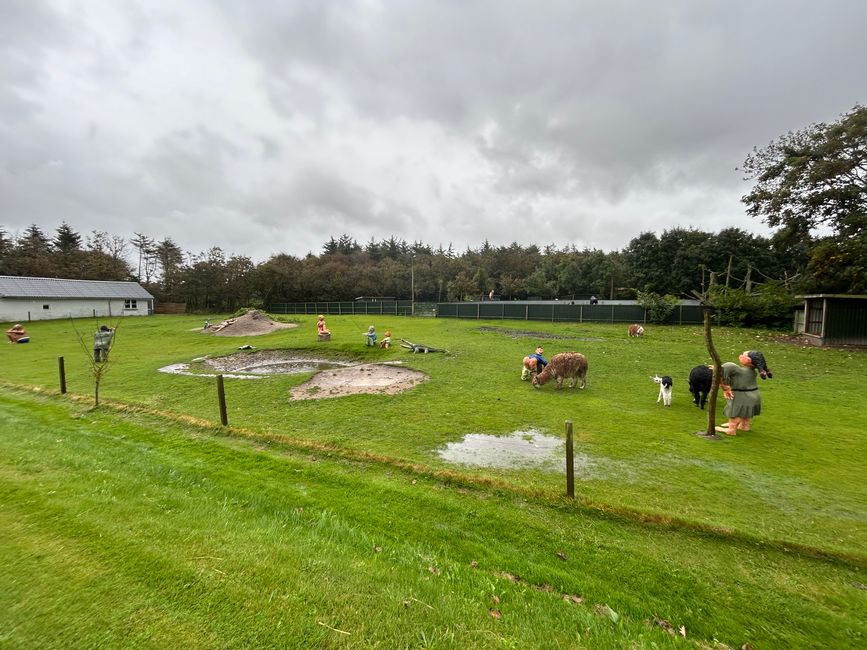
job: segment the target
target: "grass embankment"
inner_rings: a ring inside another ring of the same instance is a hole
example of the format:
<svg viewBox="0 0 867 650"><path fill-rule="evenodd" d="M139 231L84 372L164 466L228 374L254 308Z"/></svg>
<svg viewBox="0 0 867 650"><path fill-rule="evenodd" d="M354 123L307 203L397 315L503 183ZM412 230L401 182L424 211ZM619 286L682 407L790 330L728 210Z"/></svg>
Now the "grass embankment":
<svg viewBox="0 0 867 650"><path fill-rule="evenodd" d="M643 525L574 508L563 501L534 500L500 491L461 489L392 467L273 446L142 415L85 410L62 399L6 390L0 400L0 541L0 643L13 647L665 647L689 646L858 647L867 633L863 571L844 562L805 557L716 536ZM686 630L686 639L665 632L667 625Z"/></svg>
<svg viewBox="0 0 867 650"><path fill-rule="evenodd" d="M864 640L867 499L862 468L866 442L862 352L801 348L777 342L764 331L718 329L714 337L725 360L750 347L764 350L776 378L761 385L766 412L754 420L754 432L712 443L691 435L705 426L686 389L686 376L693 366L708 361L699 327L651 327L645 339L625 339L625 326L330 316L331 344L312 344L315 317L298 317L302 328L246 339L210 337L191 330L202 324L190 316L128 319L122 325L101 398L169 414L218 422L214 380L158 374L159 367L205 355L229 354L246 342L264 348L316 349L370 360L401 360L429 375L430 381L401 396L359 396L292 403L287 392L307 377L273 377L259 381L226 381L230 424L241 428L253 439L212 437L151 420L152 434L138 425L141 414L119 423L100 413L83 415L72 427L84 448L99 439L107 456L92 449L62 461L69 445L52 444L50 421L63 418L64 398L41 405L19 393L9 403L21 422L4 424L4 436L26 429L29 414L44 411L44 439L4 438L4 488L15 492L5 509L14 564L29 576L27 547L46 545L51 581L59 586L73 579L62 550L84 544L83 554L107 575L130 546L131 563L150 576L152 562L160 565L144 584L135 573L122 579L124 598L147 603L141 631L130 630L130 614L117 614L107 634L113 643L128 632L143 644L166 617L177 617L196 636L212 608L231 644L258 643L244 628L328 645L326 632L358 646L642 645L673 640L642 622L654 615L686 626L691 637L737 644L855 646ZM577 478L578 504L566 503L563 494L563 474L450 466L436 452L470 432L502 435L534 427L562 437L563 420L573 419L582 463ZM0 382L57 389L57 355L66 357L69 390L83 400L93 389L70 321L33 323L31 345L0 347ZM520 358L542 341L548 355L569 350L584 352L591 363L587 391L536 390L519 381ZM450 349L451 354L412 355L398 347L387 351L364 349L362 334L370 322L396 336ZM26 471L81 470L77 488L49 509L48 491L38 491ZM674 406L657 406L654 372L675 377ZM176 580L204 575L209 597L187 602ZM357 632L351 637L327 630L341 626L312 616L333 609ZM46 590L42 609L57 612L75 590ZM268 583L270 602L266 605L238 585ZM233 499L246 504L224 531L218 523ZM585 605L563 610L564 602L544 590L583 596ZM101 480L111 483L107 505L86 505L99 495ZM595 613L604 603L623 616L617 625ZM218 557L240 578L228 582L224 566L188 558ZM25 628L30 618L20 607L6 628ZM112 591L106 575L91 576L92 589ZM501 607L491 597L520 604L507 619ZM141 468L156 453L163 463L155 473ZM520 330L572 338L527 337L506 330ZM372 613L389 602L387 595L409 605ZM117 540L102 554L94 535ZM276 623L289 610L306 623ZM301 594L276 607L273 593ZM13 574L3 593L28 581ZM186 554L189 539L210 550ZM219 543L233 552L228 559L209 545ZM12 444L49 451L41 458ZM166 489L166 508L152 503ZM93 322L77 321L78 330L89 331ZM501 609L504 618L496 620L486 610Z"/></svg>

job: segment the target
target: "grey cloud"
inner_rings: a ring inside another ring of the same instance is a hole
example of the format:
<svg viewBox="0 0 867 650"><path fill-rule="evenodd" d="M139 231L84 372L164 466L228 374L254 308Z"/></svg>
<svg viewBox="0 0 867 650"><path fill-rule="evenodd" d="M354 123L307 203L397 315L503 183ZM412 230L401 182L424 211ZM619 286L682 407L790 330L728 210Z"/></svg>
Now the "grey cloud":
<svg viewBox="0 0 867 650"><path fill-rule="evenodd" d="M812 122L833 119L865 98L867 5L859 0L698 2L671 0L652 3L506 0L227 2L206 3L124 2L56 9L53 2L5 2L0 40L0 224L15 230L35 221L125 234L149 228L154 236L175 236L181 246L198 251L220 243L259 258L283 248L317 250L331 235L349 234L361 240L392 235L462 248L482 242L567 243L618 248L643 231L689 224L708 229L762 226L746 217L737 200L745 189L737 168L752 148ZM245 87L203 87L195 69L179 74L187 63L179 49L203 29L226 49L211 52L215 66L231 51ZM161 93L175 87L182 116L169 114ZM68 107L59 105L68 86L80 90ZM72 70L51 69L50 61L75 60ZM105 115L105 104L128 110L130 115ZM220 95L213 110L201 97Z"/></svg>
<svg viewBox="0 0 867 650"><path fill-rule="evenodd" d="M419 212L413 207L394 200L380 198L365 188L351 183L329 170L313 167L300 170L279 187L272 187L256 201L257 222L266 226L277 224L311 229L319 232L323 242L333 233L359 232L381 236L385 234L401 234L409 231L412 223L419 220Z"/></svg>
<svg viewBox="0 0 867 650"><path fill-rule="evenodd" d="M614 199L628 188L622 181L660 187L672 178L663 168L680 165L684 182L708 177L731 186L737 181L734 169L753 145L775 137L782 124L805 124L812 120L792 101L808 82L828 97L822 110L845 110L852 97L852 78L822 73L823 57L804 42L825 42L844 59L853 57L853 44L867 58L867 47L859 34L867 13L858 2L832 3L844 21L828 21L829 6L810 2L735 2L704 4L680 1L666 3L498 2L394 3L370 12L369 3L321 2L269 7L264 21L258 5L232 6L250 48L263 62L276 85L288 84L292 66L303 66L332 81L356 111L383 121L402 116L433 120L450 129L473 134L487 121L494 121L508 140L495 149L517 148L514 157L530 160L538 150L566 161L576 172L575 183L591 178L594 189ZM516 171L515 163L504 169L503 186ZM292 96L304 97L303 89L296 87ZM315 104L327 104L327 97L318 97ZM534 175L530 165L519 174ZM781 75L781 60L790 71Z"/></svg>
<svg viewBox="0 0 867 650"><path fill-rule="evenodd" d="M233 161L242 155L242 150L225 137L201 125L194 128L174 132L158 139L141 162L141 181L153 196L164 197L165 202L174 201L176 208L185 209L189 206L224 201L232 192L231 166Z"/></svg>

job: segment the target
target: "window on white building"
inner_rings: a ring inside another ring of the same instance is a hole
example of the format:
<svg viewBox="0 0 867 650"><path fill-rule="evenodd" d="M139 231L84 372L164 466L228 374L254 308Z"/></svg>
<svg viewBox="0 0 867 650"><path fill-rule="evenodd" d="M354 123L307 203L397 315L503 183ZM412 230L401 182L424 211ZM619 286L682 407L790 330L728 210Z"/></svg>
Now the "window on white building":
<svg viewBox="0 0 867 650"><path fill-rule="evenodd" d="M137 300L135 299L126 299L124 305L124 309L129 310L133 310L137 309Z"/></svg>

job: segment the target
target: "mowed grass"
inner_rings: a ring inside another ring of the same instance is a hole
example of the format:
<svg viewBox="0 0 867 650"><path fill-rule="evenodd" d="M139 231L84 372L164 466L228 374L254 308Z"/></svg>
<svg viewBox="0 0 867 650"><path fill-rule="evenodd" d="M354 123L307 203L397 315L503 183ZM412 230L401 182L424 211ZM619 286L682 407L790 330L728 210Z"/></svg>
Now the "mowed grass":
<svg viewBox="0 0 867 650"><path fill-rule="evenodd" d="M693 435L705 427L705 413L692 405L685 381L692 366L709 361L700 327L650 327L644 339L627 339L624 326L369 317L328 317L334 341L315 344L315 316L299 317L300 328L241 339L201 335L199 317L155 317L123 320L101 393L106 409L87 411L92 387L75 329L89 336L94 321L32 323L30 345L0 346L0 377L4 393L3 451L4 531L13 572L0 583L9 599L11 640L40 638L47 620L59 615L93 632L58 630L50 645L99 644L275 645L342 647L647 647L680 642L652 623L654 616L687 627L688 639L733 644L764 642L765 647L855 647L863 642L867 595L867 490L865 480L864 352L797 347L763 331L717 328L713 335L724 361L756 347L764 352L776 378L761 384L765 410L749 433L715 442ZM226 381L230 428L199 428L182 421L219 422L214 379L159 374L159 366L232 353L247 342L259 349L288 349L403 363L427 374L430 380L407 393L292 402L287 392L310 375ZM563 438L564 420L573 420L578 458L575 502L563 498L565 473L447 465L438 450L472 432L500 436L533 428ZM590 359L587 390L535 389L519 379L521 358L540 342L547 353L580 350ZM367 349L362 335L370 322L400 338L450 349L449 354L413 355L403 349ZM655 372L674 376L674 405L668 408L656 404ZM34 397L32 388L57 393L57 356L65 356L69 396ZM118 588L130 606L111 612ZM30 578L44 560L44 589ZM563 595L583 597L581 606L567 607ZM520 604L506 616L505 600Z"/></svg>
<svg viewBox="0 0 867 650"><path fill-rule="evenodd" d="M200 317L160 317L124 319L119 329L111 368L100 391L103 399L219 422L215 379L163 374L157 368L205 355L233 354L240 345L350 355L366 360L399 361L430 376L426 383L401 395L361 395L331 399L291 401L288 390L310 376L280 376L259 380L226 380L229 425L276 440L305 441L494 481L536 494L557 495L565 491L565 474L522 469L504 470L447 465L439 457L439 450L473 432L500 436L534 427L563 438L565 420L574 422L578 468L576 492L585 503L709 525L752 537L864 557L867 546L867 493L864 460L867 455L867 406L864 399L865 352L804 348L777 341L772 332L717 328L714 340L724 360L733 359L746 348L763 350L776 377L761 384L765 412L754 420L753 432L711 443L692 434L705 428L706 413L693 406L686 384L690 368L708 360L700 327L649 327L645 339L627 339L624 325L487 322L377 316L328 318L335 339L329 344L315 344L315 316L298 317L300 328L240 339L199 334ZM69 392L83 396L93 393L86 360L76 338L76 329L90 335L94 321L32 323L33 344L0 346L0 381L58 389L57 356L65 356ZM582 351L589 359L588 389L556 391L551 383L538 391L519 379L521 357L542 342L548 355L570 350ZM449 349L449 354L414 355L398 346L388 350L365 348L363 335L369 323L407 339ZM673 407L656 404L657 386L649 379L655 372L675 377ZM532 333L572 338L545 339Z"/></svg>
<svg viewBox="0 0 867 650"><path fill-rule="evenodd" d="M571 506L564 500L534 499L506 491L463 487L377 462L365 462L259 442L148 415L88 409L64 399L6 389L0 397L0 557L0 646L17 648L120 647L570 648L757 647L862 647L867 631L863 568L851 562L811 557L709 533L647 524Z"/></svg>

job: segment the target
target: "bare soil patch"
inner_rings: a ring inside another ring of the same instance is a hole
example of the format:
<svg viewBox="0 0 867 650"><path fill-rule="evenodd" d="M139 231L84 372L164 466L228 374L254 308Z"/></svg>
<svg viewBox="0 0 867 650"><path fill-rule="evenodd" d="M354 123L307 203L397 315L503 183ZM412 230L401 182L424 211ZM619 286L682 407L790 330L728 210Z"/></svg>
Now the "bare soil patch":
<svg viewBox="0 0 867 650"><path fill-rule="evenodd" d="M805 349L811 348L820 349L834 349L850 351L856 351L867 352L867 346L843 344L830 344L822 346L817 346L811 343L805 335L795 334L774 334L771 339L779 343L799 346Z"/></svg>
<svg viewBox="0 0 867 650"><path fill-rule="evenodd" d="M589 341L601 341L604 339L583 337L568 335L560 335L537 331L512 329L488 326L481 326L478 331L500 334L514 339L525 338L562 340L567 339Z"/></svg>
<svg viewBox="0 0 867 650"><path fill-rule="evenodd" d="M290 397L297 400L330 398L358 394L394 394L406 391L422 383L429 378L423 373L394 365L378 364L365 364L347 368L327 370L318 373L307 382L290 390Z"/></svg>
<svg viewBox="0 0 867 650"><path fill-rule="evenodd" d="M205 333L210 333L216 336L226 336L237 337L263 335L282 329L295 328L297 324L275 322L265 314L257 310L252 310L241 316L228 319L221 323L212 325L209 329L201 330Z"/></svg>

